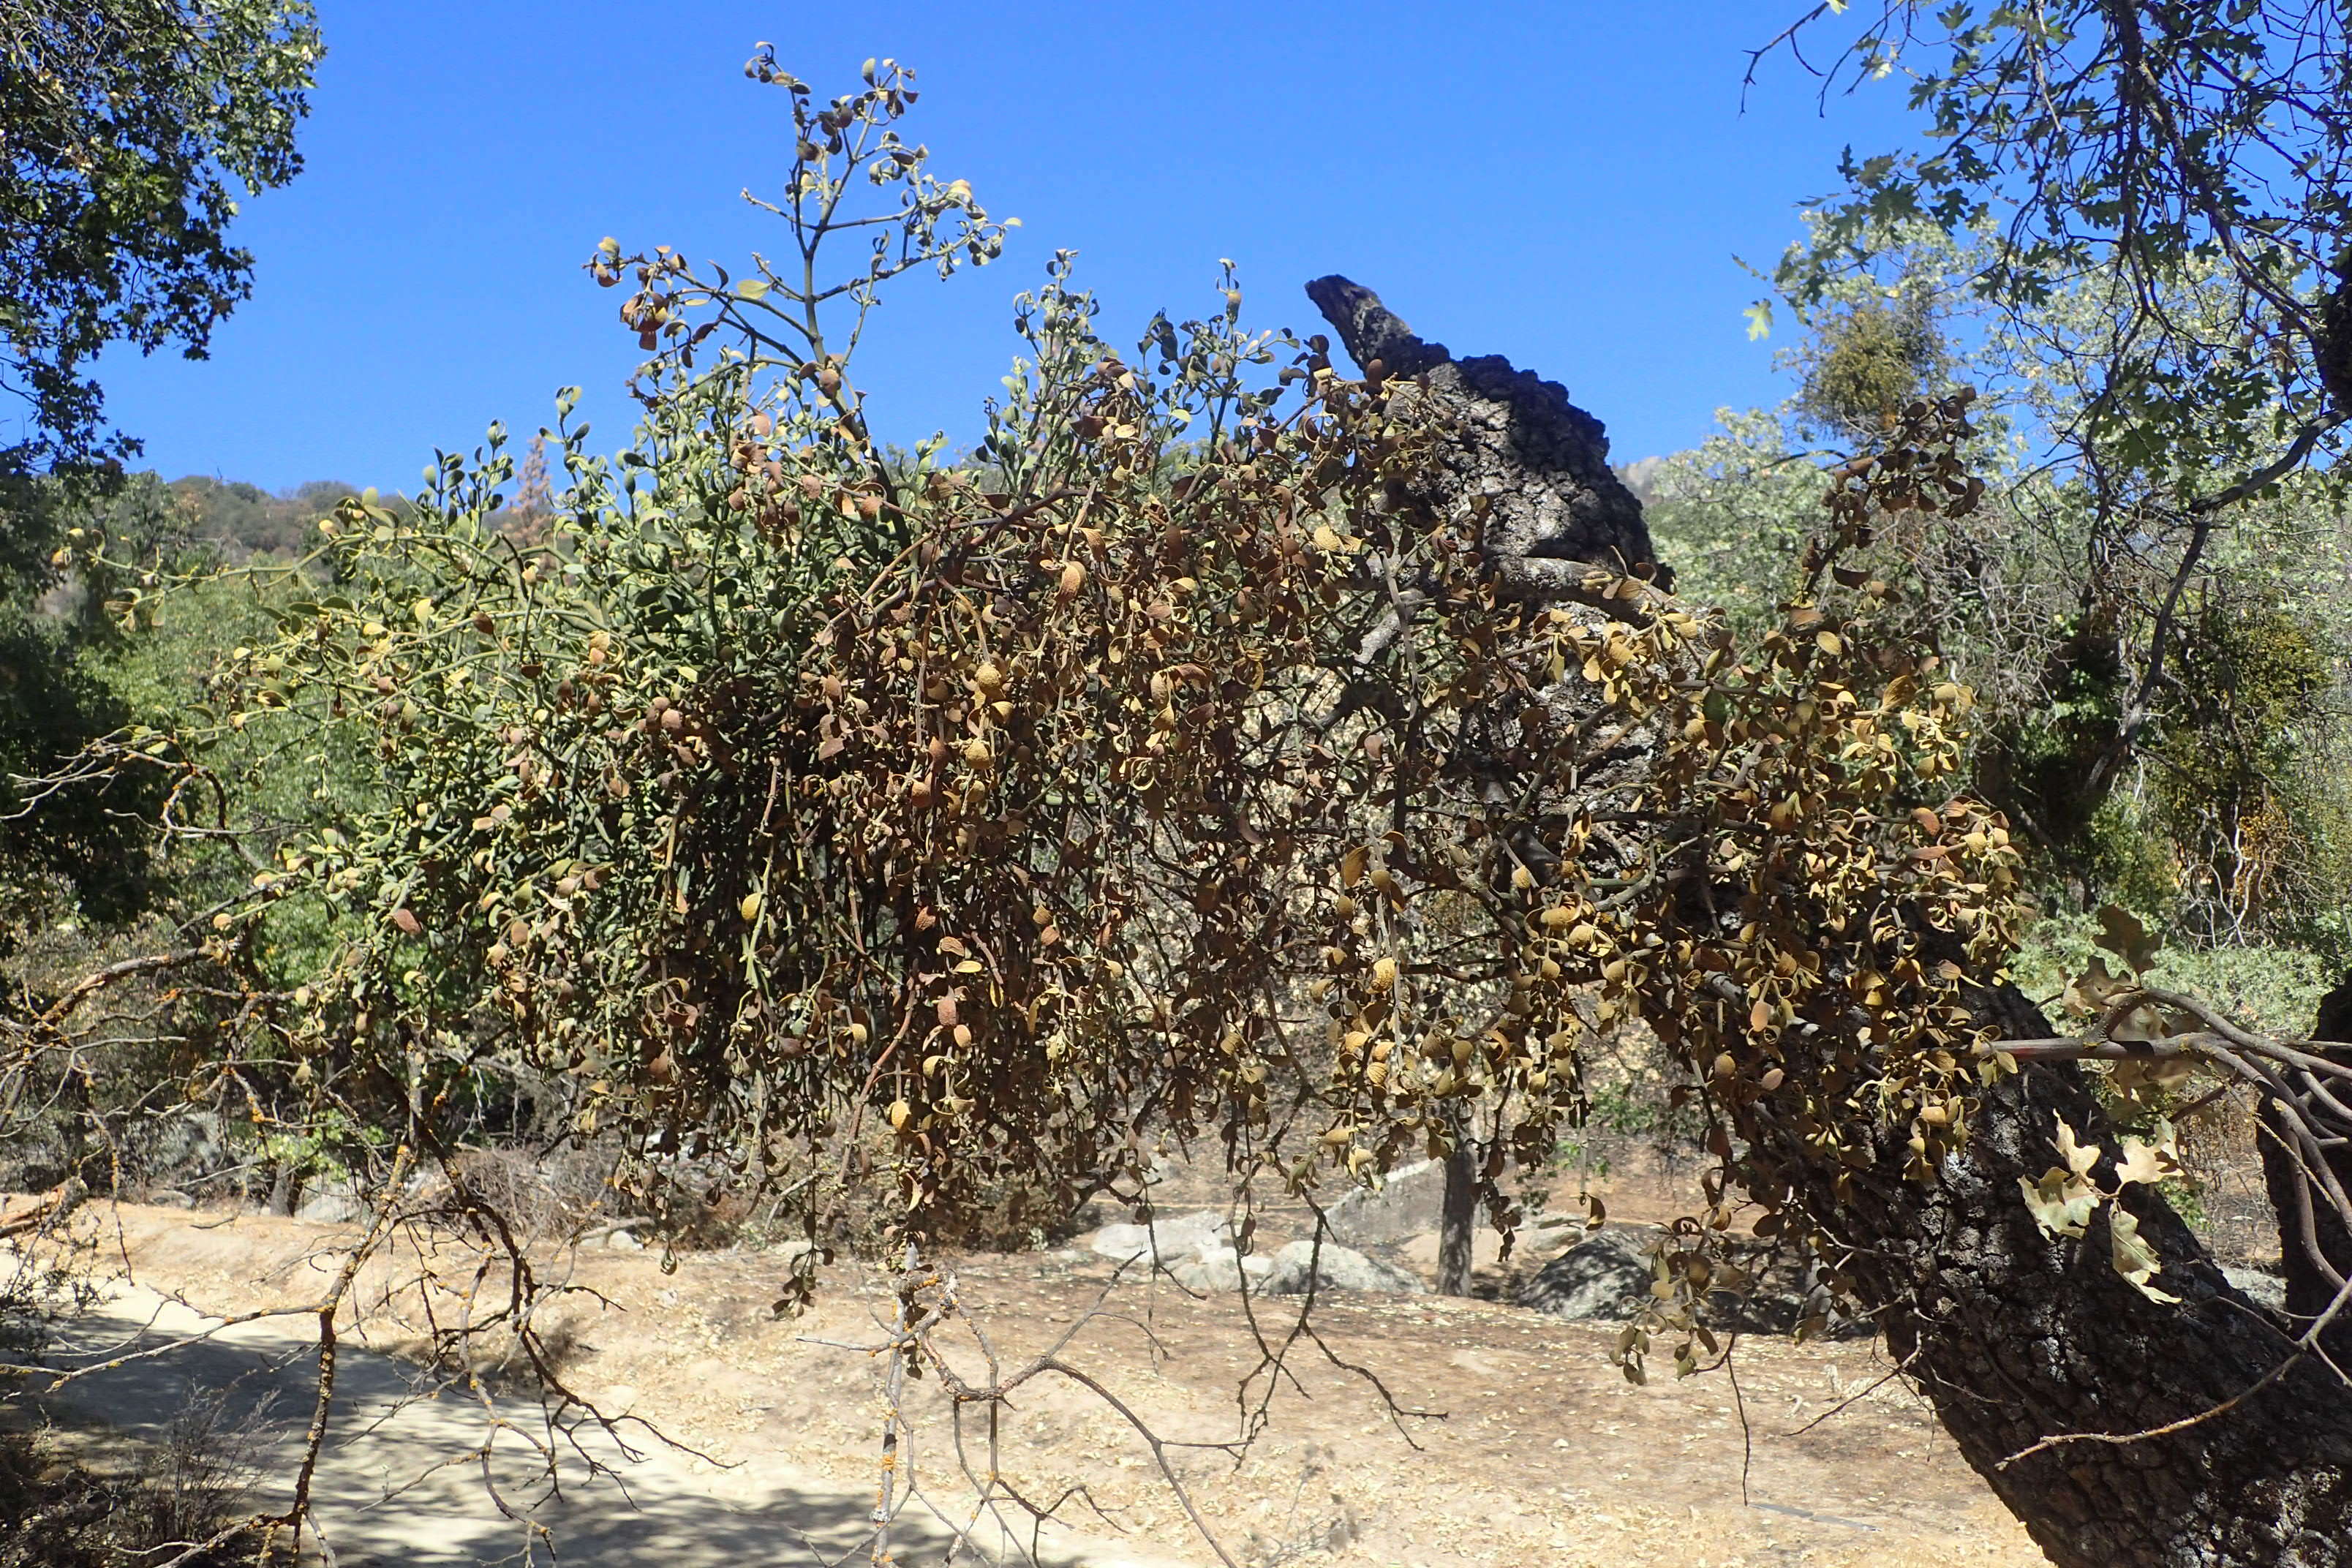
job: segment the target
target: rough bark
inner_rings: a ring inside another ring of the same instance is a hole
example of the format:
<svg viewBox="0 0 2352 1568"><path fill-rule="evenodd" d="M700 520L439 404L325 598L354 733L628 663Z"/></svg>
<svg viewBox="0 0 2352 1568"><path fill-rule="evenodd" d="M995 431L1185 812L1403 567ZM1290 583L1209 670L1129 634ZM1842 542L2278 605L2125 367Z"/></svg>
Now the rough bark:
<svg viewBox="0 0 2352 1568"><path fill-rule="evenodd" d="M2062 1568L2340 1568L2352 1563L2352 1387L2316 1357L2293 1355L2294 1325L2234 1291L2182 1220L2146 1186L2132 1186L2124 1203L2163 1262L2157 1283L2180 1301L2152 1301L2115 1271L2105 1212L2081 1239L2048 1237L2036 1226L2018 1185L2056 1163L2055 1121L2103 1131L2105 1117L2084 1076L2073 1066L2035 1066L1987 1091L1969 1149L1923 1184L1902 1178L1906 1151L1891 1128L1874 1163L1859 1169L1825 1161L1793 1130L1755 1111L1740 1129L1753 1152L1826 1232L1838 1268L1969 1459ZM1609 470L1601 426L1570 403L1563 389L1494 359L1462 362L1415 335L1370 292L1342 278L1325 278L1308 290L1366 374L1399 379L1398 395L1431 398L1452 422L1438 494L1418 498L1451 516L1480 516L1498 578L1535 598L1575 598L1578 561L1658 570L1638 503ZM2031 1004L2007 987L1984 1001L2011 1037L2053 1034ZM2308 1279L2294 1296L2305 1314L2315 1310Z"/></svg>
<svg viewBox="0 0 2352 1568"><path fill-rule="evenodd" d="M1441 456L1442 479L1426 500L1449 519L1475 519L1498 581L1514 593L1538 599L1572 598L1588 563L1653 574L1658 565L1638 500L1610 468L1602 423L1570 402L1565 388L1493 355L1456 361L1444 345L1423 341L1366 288L1332 275L1308 283L1307 291L1362 370L1394 383L1399 398L1426 398L1443 411L1449 429Z"/></svg>
<svg viewBox="0 0 2352 1568"><path fill-rule="evenodd" d="M2088 1132L2105 1118L2083 1075L2072 1066L2039 1066L2007 1080L1985 1095L1966 1157L1948 1161L1927 1186L1900 1178L1903 1152L1890 1131L1873 1171L1824 1168L1792 1133L1760 1121L1748 1129L1838 1245L1836 1261L1886 1331L1889 1345L1967 1457L2054 1562L2067 1568L2187 1568L2191 1564L2312 1568L2352 1563L2352 1391L2322 1363L2292 1357L2289 1326L2231 1289L2186 1225L2152 1192L2134 1186L2125 1204L2164 1262L2157 1285L2182 1300L2171 1305L2147 1299L2113 1269L2105 1212L2080 1240L2046 1237L2036 1227L2018 1186L2054 1164L2057 1119ZM2047 1023L2010 990L1995 996L2007 1034L2047 1037ZM2116 1437L2175 1428L2130 1442L2068 1440L2028 1453L2048 1438Z"/></svg>

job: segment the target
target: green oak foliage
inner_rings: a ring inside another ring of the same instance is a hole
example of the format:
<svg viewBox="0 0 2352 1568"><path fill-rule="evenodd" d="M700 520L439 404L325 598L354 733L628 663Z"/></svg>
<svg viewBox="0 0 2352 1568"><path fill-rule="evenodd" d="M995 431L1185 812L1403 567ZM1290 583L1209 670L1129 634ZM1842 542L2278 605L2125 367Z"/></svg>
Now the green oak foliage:
<svg viewBox="0 0 2352 1568"><path fill-rule="evenodd" d="M1988 750L1989 783L2032 837L2059 851L2076 898L2093 898L2101 866L2146 886L2147 857L2128 850L2126 820L2169 841L2179 889L2229 887L2240 814L2184 806L2195 788L2150 792L2148 773L2199 760L2188 778L2212 783L2210 761L2240 738L2200 721L2221 712L2197 683L2238 674L2198 651L2223 628L2208 605L2277 603L2332 665L2295 733L2312 739L2344 705L2342 549L2346 432L2352 429L2352 245L2347 244L2347 159L2352 159L2352 15L2335 0L2063 0L2034 6L1883 0L1816 5L1755 57L1786 45L1803 61L1826 29L1843 29L1823 89L1903 81L1923 137L1917 148L1844 160L1844 190L1825 199L1772 276L1780 302L1817 331L1843 310L1849 329L1890 314L1927 273L1929 300L2012 442L2004 504L1984 510L1993 532L1919 542L1942 563L1920 585L1931 608L1993 636L1975 641L1990 708L2012 715L2002 744ZM2342 811L2284 776L2341 773L2320 746L2287 759L2264 752L2265 840L2306 866L2292 876L2264 875L2278 923L2310 929ZM2243 924L2243 889L2189 898L2200 928ZM1882 373L1901 356L1859 354L1850 329L1844 360ZM2282 827L2274 803L2292 798L2301 816Z"/></svg>
<svg viewBox="0 0 2352 1568"><path fill-rule="evenodd" d="M147 881L152 790L121 783L46 791L31 784L125 721L127 708L85 664L113 633L106 609L121 582L86 545L109 532L157 542L171 531L152 484L125 479L119 462L136 444L109 429L89 362L110 342L202 355L214 326L248 292L251 258L226 239L239 194L284 184L300 167L292 139L321 48L309 5L271 0L108 0L97 5L0 0L0 389L25 434L0 451L0 889L16 920L58 895L107 920L131 913ZM70 582L66 568L79 554L84 567Z"/></svg>
<svg viewBox="0 0 2352 1568"><path fill-rule="evenodd" d="M2035 845L2052 909L2082 910L2116 900L2209 950L2252 943L2342 957L2351 795L2340 740L2352 673L2352 604L2339 565L2352 542L2337 474L2306 468L2246 491L2238 477L2280 458L2273 407L2249 420L2230 404L2174 412L2169 441L2155 449L2098 417L2111 368L2134 352L2133 282L2115 269L2075 278L2019 311L1982 291L2005 241L1913 218L1841 232L1836 215L1815 215L1784 269L1781 306L1805 331L1780 360L1801 388L1780 410L1725 411L1716 437L1649 467L1654 531L1680 567L1686 589L1757 625L1803 586L1824 468L1866 438L1871 404L1911 381L1929 394L1964 383L1982 391L1981 438L1969 458L1992 491L1978 512L1885 531L1865 558L1902 589L1913 626L1985 700L1971 764L1977 783ZM2220 342L2232 334L2242 294L2222 260L2188 259L2160 292L2161 313L2179 332ZM1851 265L1832 276L1805 269L1841 243Z"/></svg>
<svg viewBox="0 0 2352 1568"><path fill-rule="evenodd" d="M2352 158L2352 18L2336 0L2062 0L2036 5L1885 0L1874 5L1818 5L1773 42L1800 47L1824 27L1847 27L1823 88L1900 79L1922 123L1923 150L1845 159L1845 191L1830 202L1812 243L1782 264L1782 290L1809 300L1872 258L1875 235L1909 222L1983 241L1973 291L2019 321L2096 279L2109 289L2118 331L2069 355L2094 376L2095 392L2074 434L2139 468L2160 462L2187 437L2220 429L2245 452L2239 467L2212 463L2190 506L2340 451L2352 394L2352 258L2345 241ZM2189 282L2210 291L2218 309L2183 319L2168 303Z"/></svg>
<svg viewBox="0 0 2352 1568"><path fill-rule="evenodd" d="M108 0L97 5L0 0L0 116L9 154L0 171L0 385L26 405L34 433L19 460L74 460L101 455L108 446L100 390L83 367L109 342L126 342L148 353L174 342L200 356L214 326L249 291L250 256L226 239L238 193L284 185L300 168L293 140L321 48L309 4L268 0Z"/></svg>
<svg viewBox="0 0 2352 1568"><path fill-rule="evenodd" d="M36 801L32 786L21 782L120 727L129 717L129 706L88 668L68 656L68 633L58 621L31 614L24 605L0 601L0 954L11 950L20 927L39 920L52 898L68 890L91 919L122 921L142 907L151 887L150 866L139 834L125 834L122 816L143 821L152 815L153 791L140 778L117 776Z"/></svg>

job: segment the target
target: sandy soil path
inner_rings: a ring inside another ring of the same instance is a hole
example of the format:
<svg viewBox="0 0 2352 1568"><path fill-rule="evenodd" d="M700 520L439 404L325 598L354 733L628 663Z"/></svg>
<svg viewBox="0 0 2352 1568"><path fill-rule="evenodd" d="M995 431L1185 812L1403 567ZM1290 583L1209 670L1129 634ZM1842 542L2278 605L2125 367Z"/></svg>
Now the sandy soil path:
<svg viewBox="0 0 2352 1568"><path fill-rule="evenodd" d="M1240 1461L1211 1446L1174 1451L1190 1494L1242 1568L2031 1568L2044 1562L1870 1342L1743 1342L1737 1386L1720 1373L1630 1387L1607 1363L1614 1331L1475 1300L1337 1296L1316 1309L1329 1359L1310 1344L1295 1354L1265 1429ZM786 1265L759 1253L688 1255L666 1272L655 1255L594 1251L571 1260L572 1279L593 1291L566 1330L565 1376L608 1408L626 1407L726 1467L645 1443L625 1484L583 1483L532 1506L569 1563L676 1568L833 1561L862 1541L877 1474L874 1361L840 1345L869 1342L885 1294L848 1270L830 1271L815 1313L786 1321L770 1313ZM514 1553L526 1536L487 1500L481 1468L430 1468L483 1441L485 1414L459 1397L402 1405L418 1375L409 1361L372 1354L348 1360L326 1513L341 1564L459 1566ZM1099 1514L1067 1509L1090 1537L1064 1537L1046 1560L1102 1568L1215 1568L1134 1434L1085 1390L1038 1384L1003 1415L1002 1470L1040 1498L1082 1485ZM1168 1438L1209 1446L1234 1435L1237 1385L1256 1359L1235 1301L1123 1284L1070 1353ZM224 1226L183 1213L122 1208L112 1216L115 1248L151 1295L124 1295L90 1326L86 1351L140 1328L163 1289L211 1310L243 1311L312 1300L335 1231L250 1215ZM1109 1272L1100 1258L1066 1251L959 1259L964 1299L1009 1362L1078 1323ZM151 1428L189 1385L215 1385L310 1340L299 1320L273 1320L157 1363L89 1381L75 1396L93 1415ZM946 1406L926 1383L912 1462L936 1481L944 1470ZM1402 1405L1439 1415L1401 1424L1389 1418L1370 1384L1341 1363L1374 1369ZM308 1365L271 1373L291 1409L309 1412ZM940 1536L907 1537L898 1561L910 1568L939 1563ZM518 1420L537 1407L510 1394L500 1409ZM390 1501L384 1488L431 1472Z"/></svg>
<svg viewBox="0 0 2352 1568"><path fill-rule="evenodd" d="M591 1426L564 1458L562 1490L553 1495L524 1435L536 1411L508 1396L495 1416L461 1395L435 1396L415 1365L353 1346L338 1353L334 1424L313 1481L313 1497L337 1568L457 1568L532 1559L593 1568L710 1568L869 1561L874 1493L852 1489L771 1456L727 1467L683 1453L624 1423L621 1438ZM257 1505L285 1508L317 1386L315 1334L309 1321L290 1317L227 1326L140 1284L121 1283L103 1304L71 1321L51 1350L55 1365L103 1367L64 1385L51 1404L58 1415L98 1422L137 1437L159 1438L187 1403L226 1393L237 1414L263 1406L268 1441ZM1188 1568L1181 1561L1075 1540L1057 1531L1036 1557L1051 1568ZM902 1515L896 1541L905 1564L942 1561L951 1536L931 1521ZM957 1561L1024 1560L1009 1541L983 1555L967 1550ZM592 1474L591 1458L614 1473Z"/></svg>

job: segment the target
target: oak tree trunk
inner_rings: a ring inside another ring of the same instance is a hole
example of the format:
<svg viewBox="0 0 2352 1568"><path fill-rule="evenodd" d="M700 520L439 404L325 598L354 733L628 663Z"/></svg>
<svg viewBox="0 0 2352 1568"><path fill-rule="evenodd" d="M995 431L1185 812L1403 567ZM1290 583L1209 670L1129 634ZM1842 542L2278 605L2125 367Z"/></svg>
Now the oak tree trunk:
<svg viewBox="0 0 2352 1568"><path fill-rule="evenodd" d="M2155 1284L2181 1299L2176 1305L2149 1300L2114 1269L2104 1210L2083 1238L2048 1237L2035 1225L2018 1186L2053 1165L2057 1120L2087 1132L2105 1121L2084 1077L2072 1065L2032 1067L1987 1092L1965 1157L1947 1161L1928 1186L1902 1179L1902 1152L1891 1134L1874 1170L1826 1168L1792 1135L1760 1127L1811 1213L1833 1217L1841 1267L1886 1331L1889 1347L1973 1466L2061 1568L2318 1568L2352 1563L2352 1387L2307 1357L2274 1375L2292 1352L2289 1326L2231 1288L2185 1224L2148 1188L2130 1187L2124 1203L2163 1262ZM2012 991L2003 1000L2021 1015L2003 1028L2021 1037L2051 1033Z"/></svg>
<svg viewBox="0 0 2352 1568"><path fill-rule="evenodd" d="M2352 1563L2352 1386L2315 1357L2290 1360L2295 1325L2235 1291L2179 1217L2147 1186L2131 1186L2123 1203L2163 1262L2156 1283L2180 1301L2154 1302L2115 1271L2104 1211L2083 1238L2051 1238L2038 1228L2019 1188L2053 1165L2058 1119L2088 1134L2105 1121L2085 1078L2073 1066L2035 1066L1987 1091L1965 1156L1948 1160L1928 1184L1906 1180L1901 1134L1890 1130L1874 1163L1860 1168L1827 1160L1793 1128L1757 1115L1740 1128L1754 1153L1831 1234L1832 1258L1970 1462L2061 1568L2340 1568ZM1463 361L1416 336L1367 289L1328 277L1307 289L1366 374L1407 378L1452 418L1442 494L1423 497L1444 515L1476 522L1497 582L1533 599L1570 599L1587 562L1662 576L1637 502L1610 470L1602 428L1558 386L1494 358ZM2021 994L2004 987L1984 1004L2010 1038L2053 1033ZM2289 1237L2290 1309L2311 1314L2321 1272ZM2352 1273L2352 1239L2322 1230L2319 1255ZM2294 1205L2293 1182L2280 1182L2283 1213ZM1449 1238L1455 1182L1448 1162Z"/></svg>
<svg viewBox="0 0 2352 1568"><path fill-rule="evenodd" d="M1474 1243L1478 1206L1480 1163L1475 1140L1459 1134L1444 1162L1435 1289L1444 1296L1465 1297L1471 1294Z"/></svg>

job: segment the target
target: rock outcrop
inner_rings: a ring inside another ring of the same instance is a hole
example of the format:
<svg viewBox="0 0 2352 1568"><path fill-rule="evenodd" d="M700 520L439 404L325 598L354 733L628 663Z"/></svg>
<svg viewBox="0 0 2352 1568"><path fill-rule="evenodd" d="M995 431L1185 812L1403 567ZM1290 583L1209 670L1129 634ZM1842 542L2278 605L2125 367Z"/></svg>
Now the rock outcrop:
<svg viewBox="0 0 2352 1568"><path fill-rule="evenodd" d="M1155 1219L1152 1224L1115 1224L1102 1226L1087 1243L1097 1255L1123 1263L1144 1258L1165 1265L1191 1258L1206 1247L1227 1245L1231 1239L1231 1226L1224 1215L1210 1210L1192 1214Z"/></svg>
<svg viewBox="0 0 2352 1568"><path fill-rule="evenodd" d="M1649 1290L1654 1272L1639 1239L1623 1232L1601 1231L1551 1260L1522 1283L1512 1298L1517 1306L1573 1321L1621 1321L1632 1317Z"/></svg>
<svg viewBox="0 0 2352 1568"><path fill-rule="evenodd" d="M1423 1294L1428 1286L1411 1272L1328 1239L1319 1245L1308 1240L1294 1241L1273 1254L1273 1267L1256 1288L1265 1294L1305 1294L1311 1284L1316 1290L1341 1289L1390 1294Z"/></svg>
<svg viewBox="0 0 2352 1568"><path fill-rule="evenodd" d="M1437 1228L1442 1216L1445 1181L1443 1162L1426 1160L1392 1170L1380 1188L1350 1191L1328 1208L1324 1217L1332 1237L1349 1246L1392 1244Z"/></svg>

